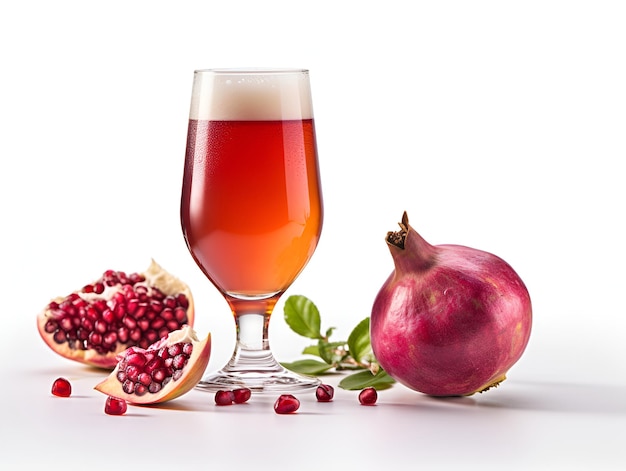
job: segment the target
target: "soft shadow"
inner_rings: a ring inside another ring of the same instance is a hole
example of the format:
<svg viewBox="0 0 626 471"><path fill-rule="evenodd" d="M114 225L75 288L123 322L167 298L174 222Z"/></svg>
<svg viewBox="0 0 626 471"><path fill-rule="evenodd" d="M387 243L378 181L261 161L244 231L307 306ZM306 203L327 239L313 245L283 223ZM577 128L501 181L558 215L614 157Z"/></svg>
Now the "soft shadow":
<svg viewBox="0 0 626 471"><path fill-rule="evenodd" d="M215 403L207 401L206 403L200 401L194 401L183 398L178 398L175 400L157 404L135 405L139 407L149 409L172 410L178 411L199 412L205 412L215 409Z"/></svg>
<svg viewBox="0 0 626 471"><path fill-rule="evenodd" d="M145 417L151 417L151 415L132 412L129 411L124 414L123 415L123 416L128 417L140 417L138 418Z"/></svg>
<svg viewBox="0 0 626 471"><path fill-rule="evenodd" d="M465 396L436 397L434 396L426 396L426 400L441 403L445 403L446 405L471 406L476 405L476 401L473 397Z"/></svg>
<svg viewBox="0 0 626 471"><path fill-rule="evenodd" d="M76 363L74 364L69 364L60 366L48 367L40 367L25 369L20 372L24 377L39 376L44 376L57 377L61 375L72 375L77 377L81 376L99 376L104 378L110 374L111 370L104 369Z"/></svg>
<svg viewBox="0 0 626 471"><path fill-rule="evenodd" d="M521 381L494 391L490 391L478 396L476 402L478 406L507 409L554 412L575 412L589 414L626 415L626 386L612 385L539 382L525 382Z"/></svg>
<svg viewBox="0 0 626 471"><path fill-rule="evenodd" d="M448 412L453 413L463 409L471 409L490 408L494 409L589 414L615 416L626 416L626 385L586 384L531 381L510 381L498 388L464 397L437 397L425 395L411 390L396 390L387 398L381 395L381 403L388 407L420 409L424 411L435 411L439 414Z"/></svg>

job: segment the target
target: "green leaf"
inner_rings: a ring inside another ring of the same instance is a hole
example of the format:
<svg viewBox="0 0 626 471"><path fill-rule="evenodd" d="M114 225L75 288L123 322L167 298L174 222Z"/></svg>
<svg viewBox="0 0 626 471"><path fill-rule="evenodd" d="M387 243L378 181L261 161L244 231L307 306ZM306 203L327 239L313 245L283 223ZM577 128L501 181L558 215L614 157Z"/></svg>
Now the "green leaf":
<svg viewBox="0 0 626 471"><path fill-rule="evenodd" d="M366 387L374 387L379 390L390 388L396 381L383 370L381 368L375 376L368 370L358 372L346 377L339 382L339 387L348 390L360 390Z"/></svg>
<svg viewBox="0 0 626 471"><path fill-rule="evenodd" d="M292 330L302 336L313 339L322 339L321 328L321 320L319 312L317 308L313 302L304 296L300 295L292 295L286 301L284 307L284 316L286 322Z"/></svg>
<svg viewBox="0 0 626 471"><path fill-rule="evenodd" d="M372 353L369 330L370 326L370 318L368 317L360 322L352 331L349 336L347 341L350 354L358 363L365 361L363 360L371 361Z"/></svg>
<svg viewBox="0 0 626 471"><path fill-rule="evenodd" d="M310 345L303 349L302 353L320 357L320 352L318 346L319 345Z"/></svg>
<svg viewBox="0 0 626 471"><path fill-rule="evenodd" d="M309 359L306 359L293 362L281 362L282 366L292 371L303 374L312 375L319 375L324 373L333 368L333 366L316 360Z"/></svg>

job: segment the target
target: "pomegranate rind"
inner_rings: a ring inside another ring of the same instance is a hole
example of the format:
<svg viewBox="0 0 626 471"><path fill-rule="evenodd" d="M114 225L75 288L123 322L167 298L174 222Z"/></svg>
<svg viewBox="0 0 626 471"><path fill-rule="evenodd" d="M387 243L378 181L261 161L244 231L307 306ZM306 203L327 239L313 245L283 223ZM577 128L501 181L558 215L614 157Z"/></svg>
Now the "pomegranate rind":
<svg viewBox="0 0 626 471"><path fill-rule="evenodd" d="M212 342L210 332L201 342L192 327L186 326L182 329L171 333L166 337L156 342L147 349L150 350L157 350L163 346L169 346L189 339L194 347L180 378L174 381L169 381L158 393L147 393L141 396L126 393L117 377L117 373L119 369L119 362L107 378L93 388L105 395L123 399L128 403L139 405L157 404L173 400L185 394L195 387L201 379L209 362ZM124 352L117 357L124 357Z"/></svg>
<svg viewBox="0 0 626 471"><path fill-rule="evenodd" d="M53 334L46 333L45 326L52 314L50 309L46 308L37 315L37 328L41 337L51 350L64 358L98 368L111 370L118 364L117 355L128 348L129 344L118 344L116 350L103 354L90 349L84 350L71 348L67 343L60 344L54 341ZM161 290L166 295L183 294L188 298L187 319L187 325L194 326L194 303L191 291L187 284L160 266L153 258L150 265L142 274L146 278L145 283ZM48 302L62 302L66 296L59 296ZM73 292L78 293L80 289Z"/></svg>

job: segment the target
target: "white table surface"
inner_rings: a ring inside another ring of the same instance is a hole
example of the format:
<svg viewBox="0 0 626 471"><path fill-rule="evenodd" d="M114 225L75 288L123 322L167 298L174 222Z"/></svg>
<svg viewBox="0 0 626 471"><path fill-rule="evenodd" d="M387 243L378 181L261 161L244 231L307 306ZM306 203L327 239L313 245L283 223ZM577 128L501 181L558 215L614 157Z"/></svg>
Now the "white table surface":
<svg viewBox="0 0 626 471"><path fill-rule="evenodd" d="M380 392L376 406L360 406L356 392L337 388L332 403L318 403L312 392L296 394L302 407L292 415L277 415L273 410L274 395L254 395L246 405L216 406L211 393L194 390L179 399L157 406L130 406L125 416L109 416L104 413L105 396L92 388L105 374L49 354L32 331L20 345L32 354L4 372L12 379L4 383L0 462L12 469L29 464L48 469L67 469L67 460L85 463L85 469L149 468L164 465L201 465L217 469L294 469L311 470L323 468L375 469L570 470L623 470L626 463L626 386L622 383L587 383L583 380L551 380L532 373L536 366L525 360L512 369L508 379L498 388L467 398L435 399L397 385ZM70 379L74 390L70 398L56 398L49 393L52 382L59 375ZM339 376L326 376L323 381L336 386ZM5 362L16 356L4 351Z"/></svg>

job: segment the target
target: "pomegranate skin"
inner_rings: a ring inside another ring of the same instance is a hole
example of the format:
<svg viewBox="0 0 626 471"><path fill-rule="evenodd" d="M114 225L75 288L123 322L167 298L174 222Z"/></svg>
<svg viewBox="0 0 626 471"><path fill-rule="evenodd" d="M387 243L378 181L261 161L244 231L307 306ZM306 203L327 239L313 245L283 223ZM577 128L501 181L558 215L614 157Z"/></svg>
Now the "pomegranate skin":
<svg viewBox="0 0 626 471"><path fill-rule="evenodd" d="M484 391L499 384L524 352L530 337L532 318L531 300L525 284L509 264L491 253L459 245L430 245L409 224L405 212L400 231L388 233L387 242L396 267L383 285L376 297L372 308L370 333L373 352L379 363L390 376L411 389L432 396L464 396Z"/></svg>

